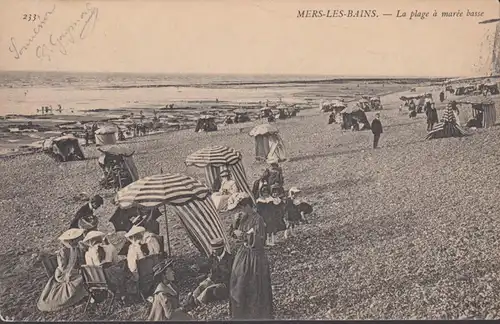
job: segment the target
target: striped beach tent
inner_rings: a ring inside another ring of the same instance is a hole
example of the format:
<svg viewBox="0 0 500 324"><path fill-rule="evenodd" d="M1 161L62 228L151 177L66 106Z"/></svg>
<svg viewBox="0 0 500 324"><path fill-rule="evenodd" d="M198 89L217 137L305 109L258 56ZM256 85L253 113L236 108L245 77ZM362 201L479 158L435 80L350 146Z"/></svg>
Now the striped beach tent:
<svg viewBox="0 0 500 324"><path fill-rule="evenodd" d="M220 171L226 169L227 169L236 183L239 190L248 193L254 202L255 202L251 189L248 183L246 173L242 161L242 156L240 152L235 150L235 149L223 146L210 146L192 153L187 157L185 162L186 166L193 166L205 169L205 176L207 184L214 190L218 189L216 186L217 181L220 180Z"/></svg>
<svg viewBox="0 0 500 324"><path fill-rule="evenodd" d="M209 193L209 189L198 181L188 176L181 174L160 174L140 179L122 189L117 193L116 200L120 207L124 209L141 206L144 207L157 207L163 205L171 205L184 226L190 238L199 251L210 256L211 250L210 240L217 238L222 238L225 242L228 252L230 248L228 240L213 202ZM169 241L168 228L168 221L167 224L167 238Z"/></svg>
<svg viewBox="0 0 500 324"><path fill-rule="evenodd" d="M449 105L443 113L442 122L437 124L434 129L427 134L426 139L430 139L452 137L461 137L466 135L465 131L458 125L453 109Z"/></svg>

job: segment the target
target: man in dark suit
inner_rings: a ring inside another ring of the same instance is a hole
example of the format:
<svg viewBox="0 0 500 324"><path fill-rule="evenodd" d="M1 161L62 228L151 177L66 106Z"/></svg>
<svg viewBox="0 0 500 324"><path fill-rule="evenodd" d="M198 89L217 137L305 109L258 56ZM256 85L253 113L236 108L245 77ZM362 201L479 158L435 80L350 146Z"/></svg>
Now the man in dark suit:
<svg viewBox="0 0 500 324"><path fill-rule="evenodd" d="M100 195L96 195L86 204L79 209L75 215L70 225L70 228L80 228L89 231L97 230L98 220L94 214L97 209L103 205L103 199Z"/></svg>
<svg viewBox="0 0 500 324"><path fill-rule="evenodd" d="M219 238L211 241L213 252L209 259L210 263L210 272L206 279L200 283L194 291L188 295L186 303L183 307L185 308L189 308L209 303L210 301L223 300L227 298L229 294L229 282L231 274L233 258L231 254L225 250L225 245L223 239Z"/></svg>
<svg viewBox="0 0 500 324"><path fill-rule="evenodd" d="M373 135L374 133L373 147L375 150L378 146L378 144L380 137L380 136L383 132L382 124L381 123L379 119L380 118L380 114L376 112L374 120L372 121L371 128Z"/></svg>

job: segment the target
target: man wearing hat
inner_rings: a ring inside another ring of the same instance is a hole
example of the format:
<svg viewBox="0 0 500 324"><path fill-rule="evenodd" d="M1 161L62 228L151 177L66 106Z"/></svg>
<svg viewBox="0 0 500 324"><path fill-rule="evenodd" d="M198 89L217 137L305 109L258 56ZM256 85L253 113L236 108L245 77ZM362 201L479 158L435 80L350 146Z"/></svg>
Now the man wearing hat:
<svg viewBox="0 0 500 324"><path fill-rule="evenodd" d="M103 198L99 195L95 195L90 201L79 209L75 215L70 225L70 228L79 228L83 229L87 232L89 231L93 231L97 230L98 222L98 218L94 215L96 210L103 205Z"/></svg>
<svg viewBox="0 0 500 324"><path fill-rule="evenodd" d="M375 150L378 146L378 144L380 137L380 136L383 132L382 125L379 119L380 117L380 113L376 112L375 117L372 122L371 127L372 132L374 136L373 143L373 147Z"/></svg>
<svg viewBox="0 0 500 324"><path fill-rule="evenodd" d="M153 277L155 289L153 296L151 309L147 320L150 321L185 320L192 320L192 318L183 312L180 306L178 289L174 283L175 279L175 273L172 267L173 261L171 260L164 260L153 267Z"/></svg>
<svg viewBox="0 0 500 324"><path fill-rule="evenodd" d="M186 303L184 307L188 308L209 303L209 302L217 300L223 300L227 298L229 293L229 282L231 274L233 258L231 254L225 250L225 244L223 238L217 238L212 240L211 241L212 253L209 260L211 268L210 272L207 278L199 284L197 288L191 293L188 296Z"/></svg>

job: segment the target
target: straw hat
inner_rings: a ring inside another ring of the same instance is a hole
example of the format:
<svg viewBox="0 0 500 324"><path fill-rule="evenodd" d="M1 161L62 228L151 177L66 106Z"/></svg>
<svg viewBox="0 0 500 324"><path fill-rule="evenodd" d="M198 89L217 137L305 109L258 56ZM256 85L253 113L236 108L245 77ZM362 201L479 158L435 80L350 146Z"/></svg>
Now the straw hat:
<svg viewBox="0 0 500 324"><path fill-rule="evenodd" d="M296 187L292 187L289 191L289 194L298 193L299 193L302 191Z"/></svg>
<svg viewBox="0 0 500 324"><path fill-rule="evenodd" d="M229 171L226 169L225 169L221 171L220 174L221 177L225 177L229 176Z"/></svg>
<svg viewBox="0 0 500 324"><path fill-rule="evenodd" d="M126 238L129 238L137 234L144 233L146 231L144 227L140 226L136 226L134 225L125 235Z"/></svg>
<svg viewBox="0 0 500 324"><path fill-rule="evenodd" d="M64 232L58 239L62 241L72 240L82 236L85 230L83 229L77 228L73 228Z"/></svg>
<svg viewBox="0 0 500 324"><path fill-rule="evenodd" d="M250 197L247 193L243 192L239 192L241 193L238 193L232 197L230 197L234 199L231 199L228 203L227 210L230 211L235 209L239 204L239 203L245 199L250 198Z"/></svg>
<svg viewBox="0 0 500 324"><path fill-rule="evenodd" d="M106 236L106 234L102 232L98 231L90 231L85 237L83 240L84 244L85 243L96 238L102 238Z"/></svg>

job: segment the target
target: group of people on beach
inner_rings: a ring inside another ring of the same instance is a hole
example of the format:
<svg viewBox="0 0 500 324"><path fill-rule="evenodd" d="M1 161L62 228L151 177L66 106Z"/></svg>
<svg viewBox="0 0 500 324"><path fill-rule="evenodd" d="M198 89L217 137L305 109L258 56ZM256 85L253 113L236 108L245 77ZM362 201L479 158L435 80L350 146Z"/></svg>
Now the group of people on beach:
<svg viewBox="0 0 500 324"><path fill-rule="evenodd" d="M166 256L157 218L162 214L156 209L137 209L137 215L128 215L131 226L124 236L125 242L119 249L108 240L109 234L100 230L97 212L105 202L101 195L95 195L76 212L67 229L58 238L62 245L57 254L57 267L44 288L37 304L41 311L57 311L77 304L90 295L90 303L99 303L87 288L83 274L88 266L101 267L123 303L131 302L138 293L139 261L150 256L158 256L158 261L153 269L154 288L146 299L151 303L148 319L153 321L191 319L189 312L198 306L219 300L229 300L231 318L237 319L272 319L274 314L269 263L264 246L275 246L277 233L283 230L285 239L293 235L297 225L307 222L306 216L312 212L312 207L300 198L300 191L296 186L285 192L283 172L277 159L268 159L268 165L261 177L254 182L252 195L238 190L228 172L222 172L220 190L231 194L226 203L226 210L234 215L228 234L235 240L237 248L228 250L223 239L213 239L210 243L212 252L205 267L206 273L195 289L181 302L179 288L175 284L176 278L174 269L175 261Z"/></svg>

